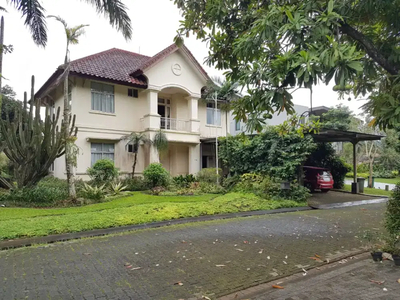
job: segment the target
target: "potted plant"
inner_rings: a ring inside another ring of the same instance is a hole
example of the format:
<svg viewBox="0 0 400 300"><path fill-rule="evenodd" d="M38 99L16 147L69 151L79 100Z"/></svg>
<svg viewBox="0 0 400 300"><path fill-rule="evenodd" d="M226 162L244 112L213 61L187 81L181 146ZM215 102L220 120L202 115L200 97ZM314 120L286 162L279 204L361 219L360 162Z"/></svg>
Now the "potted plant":
<svg viewBox="0 0 400 300"><path fill-rule="evenodd" d="M383 257L382 247L381 243L377 243L381 241L380 237L378 233L369 231L365 231L363 237L367 241L368 245L368 249L370 250L373 260L377 262L382 261Z"/></svg>
<svg viewBox="0 0 400 300"><path fill-rule="evenodd" d="M386 238L386 244L385 248L386 252L390 253L396 266L400 266L400 237L392 234Z"/></svg>

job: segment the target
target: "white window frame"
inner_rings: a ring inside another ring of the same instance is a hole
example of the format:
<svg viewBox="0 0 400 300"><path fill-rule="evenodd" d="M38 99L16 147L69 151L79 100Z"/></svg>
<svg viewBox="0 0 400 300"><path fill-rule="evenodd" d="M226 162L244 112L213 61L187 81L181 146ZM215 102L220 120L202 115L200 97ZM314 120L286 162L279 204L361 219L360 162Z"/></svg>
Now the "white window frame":
<svg viewBox="0 0 400 300"><path fill-rule="evenodd" d="M235 121L235 131L240 131L241 129L241 122L236 120Z"/></svg>
<svg viewBox="0 0 400 300"><path fill-rule="evenodd" d="M100 159L109 159L115 162L115 143L108 142L110 143L104 142L91 142L91 146L90 144L91 150L91 165L93 166L96 161ZM108 151L106 151L103 149L103 145L112 145L112 152ZM93 145L101 145L101 150L97 150L93 151ZM101 157L95 160L93 157L93 154L101 154ZM112 154L112 159L108 156L111 154Z"/></svg>
<svg viewBox="0 0 400 300"><path fill-rule="evenodd" d="M92 81L91 84L91 111L96 111L106 113L114 114L115 112L115 90L114 85L112 85L104 83ZM94 96L97 95L100 99L99 105L100 107L99 108L95 107L95 103ZM110 102L111 109L107 110L107 101L111 101ZM104 87L108 87L111 91L112 89L112 93L107 91ZM100 86L100 88L97 88L93 86L96 85Z"/></svg>
<svg viewBox="0 0 400 300"><path fill-rule="evenodd" d="M213 102L209 102L207 103L206 112L207 110L206 117L206 124L208 125L217 126L221 126L221 109L218 108L218 105L216 110L215 108L215 103ZM217 124L215 124L215 112L217 115Z"/></svg>

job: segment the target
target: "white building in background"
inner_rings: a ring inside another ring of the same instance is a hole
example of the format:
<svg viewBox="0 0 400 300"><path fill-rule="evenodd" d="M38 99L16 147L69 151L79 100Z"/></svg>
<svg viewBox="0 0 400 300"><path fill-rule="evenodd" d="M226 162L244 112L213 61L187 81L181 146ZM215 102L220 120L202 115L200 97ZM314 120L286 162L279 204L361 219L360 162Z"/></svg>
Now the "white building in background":
<svg viewBox="0 0 400 300"><path fill-rule="evenodd" d="M234 116L231 112L230 115L230 131L231 135L236 135L243 132L248 133L246 128L246 124L245 123L241 121L235 121ZM272 118L266 121L267 125L271 125L272 126L281 124L288 119L288 116L286 111L283 112L279 114L278 113L274 113ZM299 116L303 114L304 113L309 111L309 107L295 104L294 107L295 113Z"/></svg>

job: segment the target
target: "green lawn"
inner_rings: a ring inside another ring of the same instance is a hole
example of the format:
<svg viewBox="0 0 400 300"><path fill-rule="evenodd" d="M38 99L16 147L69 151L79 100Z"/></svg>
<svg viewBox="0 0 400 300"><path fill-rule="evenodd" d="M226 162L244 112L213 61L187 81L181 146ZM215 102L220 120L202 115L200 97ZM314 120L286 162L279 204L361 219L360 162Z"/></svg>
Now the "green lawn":
<svg viewBox="0 0 400 300"><path fill-rule="evenodd" d="M80 207L46 209L24 208L0 208L0 240L27 237L42 236L53 234L84 231L88 230L121 226L190 217L245 211L274 209L288 207L303 206L307 204L287 200L275 201L262 199L252 194L231 193L223 195L179 196L154 196L136 192L132 196L118 199L107 202Z"/></svg>
<svg viewBox="0 0 400 300"><path fill-rule="evenodd" d="M375 178L375 182L385 183L392 184L396 184L400 182L400 178L396 177L398 178ZM350 178L346 177L346 179L351 180L353 180L353 178Z"/></svg>
<svg viewBox="0 0 400 300"><path fill-rule="evenodd" d="M391 192L390 191L386 191L382 189L369 188L365 187L364 189L364 193L366 194L375 195L390 196L391 194ZM347 191L351 191L351 185L344 185L344 186L343 190Z"/></svg>

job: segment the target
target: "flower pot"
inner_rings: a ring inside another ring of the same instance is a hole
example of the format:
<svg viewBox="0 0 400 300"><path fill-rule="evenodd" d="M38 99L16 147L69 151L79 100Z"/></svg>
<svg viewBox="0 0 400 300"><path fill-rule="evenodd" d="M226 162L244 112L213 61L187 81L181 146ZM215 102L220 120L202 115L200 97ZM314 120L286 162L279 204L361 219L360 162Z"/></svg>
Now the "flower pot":
<svg viewBox="0 0 400 300"><path fill-rule="evenodd" d="M400 255L392 254L392 257L394 262L396 266L400 266Z"/></svg>
<svg viewBox="0 0 400 300"><path fill-rule="evenodd" d="M374 261L382 261L383 257L382 256L383 253L379 251L375 252L372 252L371 255Z"/></svg>

